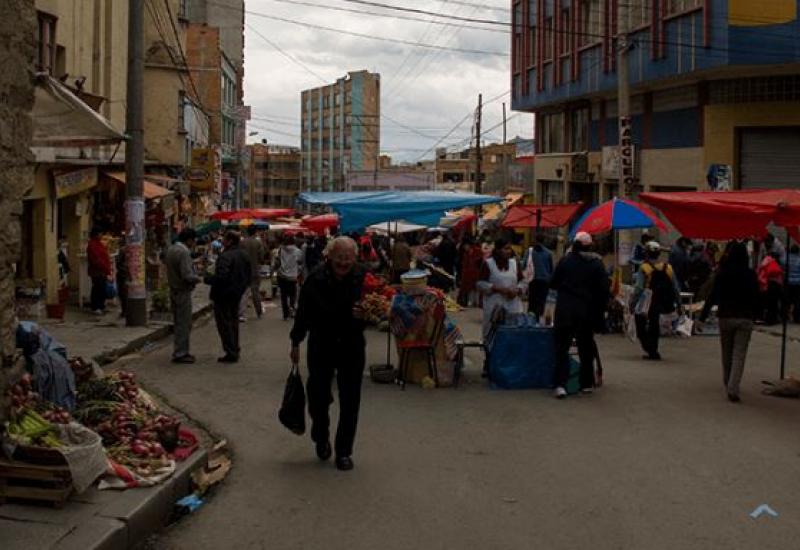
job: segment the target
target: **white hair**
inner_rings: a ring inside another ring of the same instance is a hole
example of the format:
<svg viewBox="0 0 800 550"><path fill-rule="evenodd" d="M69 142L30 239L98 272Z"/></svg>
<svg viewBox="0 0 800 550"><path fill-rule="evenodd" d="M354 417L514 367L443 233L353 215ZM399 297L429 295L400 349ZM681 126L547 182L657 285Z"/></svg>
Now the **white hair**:
<svg viewBox="0 0 800 550"><path fill-rule="evenodd" d="M324 251L324 254L327 258L336 248L343 247L350 247L358 257L359 248L358 245L352 238L345 236L340 236L331 240L327 245Z"/></svg>

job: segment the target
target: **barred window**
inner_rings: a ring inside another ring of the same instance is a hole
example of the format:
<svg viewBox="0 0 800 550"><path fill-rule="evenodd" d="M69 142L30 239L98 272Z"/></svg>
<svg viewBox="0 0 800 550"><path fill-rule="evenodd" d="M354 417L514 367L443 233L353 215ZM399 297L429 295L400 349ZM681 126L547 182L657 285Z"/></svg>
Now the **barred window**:
<svg viewBox="0 0 800 550"><path fill-rule="evenodd" d="M687 11L691 9L703 7L703 0L667 0L665 4L665 14L667 15L676 14Z"/></svg>
<svg viewBox="0 0 800 550"><path fill-rule="evenodd" d="M800 101L800 75L786 75L785 76L757 77L714 81L709 84L709 102L713 104L732 103L741 103L765 101Z"/></svg>

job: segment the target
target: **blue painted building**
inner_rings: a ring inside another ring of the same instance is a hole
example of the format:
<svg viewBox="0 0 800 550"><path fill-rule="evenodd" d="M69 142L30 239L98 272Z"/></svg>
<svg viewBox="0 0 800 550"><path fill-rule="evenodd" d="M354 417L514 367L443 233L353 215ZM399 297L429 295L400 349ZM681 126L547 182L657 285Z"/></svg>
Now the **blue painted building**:
<svg viewBox="0 0 800 550"><path fill-rule="evenodd" d="M617 36L624 29L632 46L626 55L631 93L631 110L637 190L669 190L708 189L709 182L724 187L800 187L800 26L797 0L512 0L512 109L536 113L536 198L546 202L605 200L618 193L615 145L618 141L617 97Z"/></svg>
<svg viewBox="0 0 800 550"><path fill-rule="evenodd" d="M330 85L303 91L301 96L302 120L301 153L302 157L301 184L303 190L314 191L344 191L347 174L353 171L375 171L378 167L380 128L380 75L364 70L350 73Z"/></svg>

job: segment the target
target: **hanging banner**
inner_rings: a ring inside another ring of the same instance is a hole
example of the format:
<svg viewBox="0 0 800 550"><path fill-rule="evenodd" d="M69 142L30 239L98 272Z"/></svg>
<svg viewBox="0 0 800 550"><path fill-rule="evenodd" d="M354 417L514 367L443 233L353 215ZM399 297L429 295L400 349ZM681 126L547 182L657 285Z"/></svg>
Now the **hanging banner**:
<svg viewBox="0 0 800 550"><path fill-rule="evenodd" d="M193 191L204 191L206 192L218 190L221 184L222 174L222 161L221 152L218 147L209 147L207 148L196 148L192 150L191 165L186 173L186 179L190 181L191 187Z"/></svg>
<svg viewBox="0 0 800 550"><path fill-rule="evenodd" d="M634 148L632 140L632 125L630 117L619 117L619 180L621 188L624 190L624 196L629 197L633 196L635 187L634 154Z"/></svg>

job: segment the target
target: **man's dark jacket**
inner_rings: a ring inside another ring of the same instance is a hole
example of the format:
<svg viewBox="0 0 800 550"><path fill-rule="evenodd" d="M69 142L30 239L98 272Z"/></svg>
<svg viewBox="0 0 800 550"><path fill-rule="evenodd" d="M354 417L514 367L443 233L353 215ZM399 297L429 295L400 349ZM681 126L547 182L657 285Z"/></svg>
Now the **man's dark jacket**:
<svg viewBox="0 0 800 550"><path fill-rule="evenodd" d="M324 349L326 354L347 354L352 351L363 350L365 343L363 332L365 327L364 321L353 317L352 308L360 300L365 273L360 266L355 266L351 273L341 280L336 279L331 269L326 263L314 269L309 275L301 289L294 324L290 336L293 345L299 345L308 333L309 337L308 348L310 362L315 359L325 360L318 352ZM337 357L329 356L327 360L333 361Z"/></svg>
<svg viewBox="0 0 800 550"><path fill-rule="evenodd" d="M250 287L252 276L251 262L247 253L238 246L224 250L216 261L214 274L205 278L205 283L211 286L210 297L212 301L234 301L238 303L246 289Z"/></svg>
<svg viewBox="0 0 800 550"><path fill-rule="evenodd" d="M550 283L550 287L558 291L558 295L554 322L556 326L581 326L589 323L594 327L598 327L602 318L610 296L610 281L600 257L595 254L584 252L570 252L557 265Z"/></svg>

